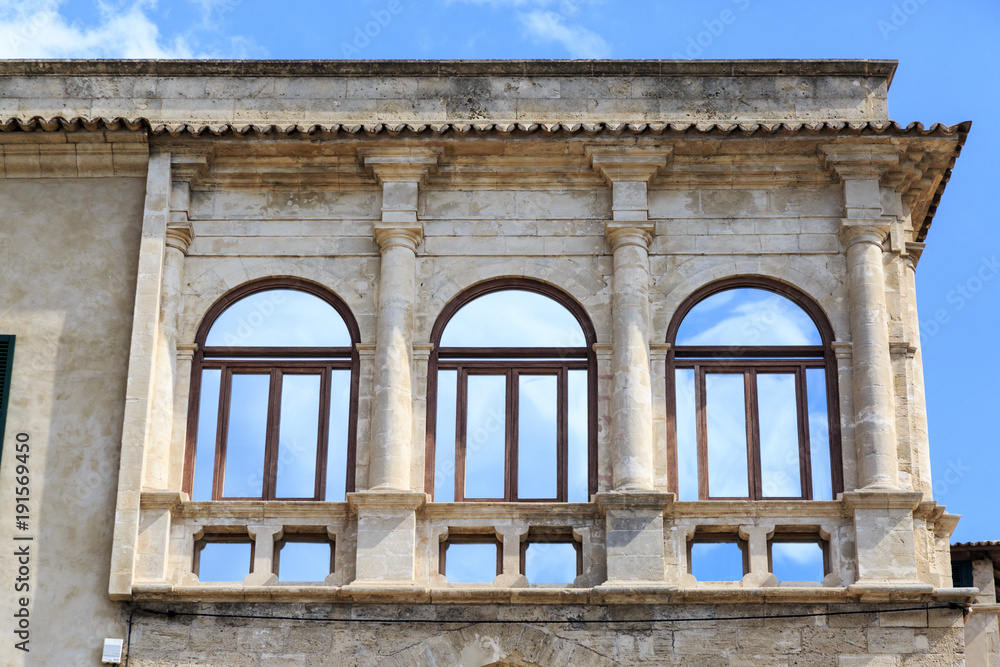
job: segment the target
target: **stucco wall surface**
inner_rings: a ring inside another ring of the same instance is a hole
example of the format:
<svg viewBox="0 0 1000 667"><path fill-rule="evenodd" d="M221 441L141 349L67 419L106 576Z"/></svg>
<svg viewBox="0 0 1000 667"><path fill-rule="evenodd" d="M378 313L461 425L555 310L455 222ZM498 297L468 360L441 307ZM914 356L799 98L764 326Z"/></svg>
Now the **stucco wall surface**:
<svg viewBox="0 0 1000 667"><path fill-rule="evenodd" d="M0 665L98 665L104 637L123 637L120 609L107 596L123 411L144 186L142 178L0 180L0 332L17 335L11 394L0 477L0 580L4 592L0 597ZM15 527L15 438L18 433L29 434L30 491L28 529L22 532ZM30 653L16 650L13 631L18 597L30 598ZM30 552L30 591L13 591L20 564L14 550L26 545ZM34 539L14 542L15 536Z"/></svg>

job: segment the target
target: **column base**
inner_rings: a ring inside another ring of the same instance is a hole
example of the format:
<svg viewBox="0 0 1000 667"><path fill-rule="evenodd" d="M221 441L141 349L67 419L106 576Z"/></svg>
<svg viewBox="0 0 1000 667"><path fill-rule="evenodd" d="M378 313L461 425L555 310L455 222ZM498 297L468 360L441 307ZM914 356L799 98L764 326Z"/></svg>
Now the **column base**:
<svg viewBox="0 0 1000 667"><path fill-rule="evenodd" d="M354 589L391 587L395 589L415 587L416 513L428 500L427 494L409 491L372 490L347 494L347 500L353 512L357 513L357 558L355 568L355 580L349 586Z"/></svg>
<svg viewBox="0 0 1000 667"><path fill-rule="evenodd" d="M667 584L663 514L675 502L675 494L646 490L634 492L615 491L596 494L594 498L605 514L606 526L607 579L602 586L613 589L616 585L639 586Z"/></svg>

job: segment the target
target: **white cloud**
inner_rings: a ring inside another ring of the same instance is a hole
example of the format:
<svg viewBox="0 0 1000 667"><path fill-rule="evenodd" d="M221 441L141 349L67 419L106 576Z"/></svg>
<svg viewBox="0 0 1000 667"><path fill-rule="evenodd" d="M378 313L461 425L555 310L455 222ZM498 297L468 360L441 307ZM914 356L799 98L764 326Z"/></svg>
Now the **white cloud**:
<svg viewBox="0 0 1000 667"><path fill-rule="evenodd" d="M523 14L519 17L529 36L540 41L553 41L561 43L573 58L605 58L609 57L611 50L609 46L600 35L579 24L567 24L564 16L553 11L541 10L536 10Z"/></svg>
<svg viewBox="0 0 1000 667"><path fill-rule="evenodd" d="M212 35L215 41L221 41L223 46L204 47L193 29L170 37L162 34L150 11L156 8L155 0L132 0L124 4L100 0L96 2L98 21L93 25L82 25L70 21L60 12L65 0L9 0L0 4L0 58L117 58L162 59L220 57L245 57L259 54L260 49L246 37ZM210 22L211 17L219 18L239 4L242 0L196 0L205 12L205 21L194 29L217 31L217 22Z"/></svg>
<svg viewBox="0 0 1000 667"><path fill-rule="evenodd" d="M90 28L69 23L59 12L61 1L40 3L27 0L13 0L0 8L0 58L193 58L192 48L181 36L167 42L160 34L158 27L146 14L149 3L141 0L126 8L116 8L102 2L98 4L100 22Z"/></svg>
<svg viewBox="0 0 1000 667"><path fill-rule="evenodd" d="M446 4L460 3L480 5L488 5L494 9L517 9L517 17L525 30L525 35L537 42L557 42L565 48L572 58L608 58L611 54L611 48L603 37L578 22L568 22L569 17L577 17L584 6L603 4L604 0L445 0Z"/></svg>

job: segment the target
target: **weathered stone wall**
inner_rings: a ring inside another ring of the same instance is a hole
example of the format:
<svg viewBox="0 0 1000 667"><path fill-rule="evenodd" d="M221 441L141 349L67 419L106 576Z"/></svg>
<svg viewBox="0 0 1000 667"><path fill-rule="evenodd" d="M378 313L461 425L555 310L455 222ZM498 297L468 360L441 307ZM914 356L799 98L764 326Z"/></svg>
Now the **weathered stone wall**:
<svg viewBox="0 0 1000 667"><path fill-rule="evenodd" d="M888 612L885 606L839 605L685 605L636 607L438 605L434 606L242 605L214 605L150 606L159 611L232 615L277 615L316 618L389 619L381 623L284 621L161 615L138 611L134 614L131 666L162 667L191 664L219 667L287 665L291 666L481 667L486 665L604 667L619 665L689 665L693 667L758 666L813 667L934 667L963 663L962 610L943 610ZM827 611L871 613L764 619L747 617L822 613ZM571 619L602 622L532 624L518 619ZM648 619L694 619L706 620L653 622ZM735 616L739 620L711 620Z"/></svg>
<svg viewBox="0 0 1000 667"><path fill-rule="evenodd" d="M103 638L124 636L119 607L107 598L129 343L135 288L144 182L142 178L0 180L0 331L17 336L0 487L3 521L0 527L1 634L0 665L99 665ZM30 517L27 531L15 530L15 435L21 432L29 434ZM16 600L22 596L30 599L30 654L14 649ZM14 547L29 546L30 590L16 593L13 585L19 569ZM32 541L14 542L12 537L33 537Z"/></svg>

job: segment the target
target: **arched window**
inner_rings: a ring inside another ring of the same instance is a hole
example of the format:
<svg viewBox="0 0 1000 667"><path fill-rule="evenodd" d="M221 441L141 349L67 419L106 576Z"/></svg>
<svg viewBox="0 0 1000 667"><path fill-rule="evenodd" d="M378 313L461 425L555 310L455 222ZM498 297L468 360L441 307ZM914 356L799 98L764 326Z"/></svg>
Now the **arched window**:
<svg viewBox="0 0 1000 667"><path fill-rule="evenodd" d="M342 501L354 485L358 328L345 305L337 297L311 283L293 278L253 283L232 291L210 309L196 337L198 348L193 362L184 487L193 500L292 499Z"/></svg>
<svg viewBox="0 0 1000 667"><path fill-rule="evenodd" d="M505 279L473 287L450 303L439 317L432 332L433 351L429 367L426 488L436 502L469 501L520 501L587 502L596 489L596 363L593 348L596 335L582 307L564 294L541 283L523 279Z"/></svg>
<svg viewBox="0 0 1000 667"><path fill-rule="evenodd" d="M667 363L668 443L672 488L680 500L733 499L833 499L842 487L836 363L832 348L833 332L824 314L811 300L784 284L772 280L743 278L718 282L697 291L680 306L667 332L670 346Z"/></svg>

